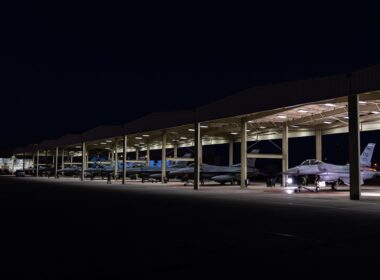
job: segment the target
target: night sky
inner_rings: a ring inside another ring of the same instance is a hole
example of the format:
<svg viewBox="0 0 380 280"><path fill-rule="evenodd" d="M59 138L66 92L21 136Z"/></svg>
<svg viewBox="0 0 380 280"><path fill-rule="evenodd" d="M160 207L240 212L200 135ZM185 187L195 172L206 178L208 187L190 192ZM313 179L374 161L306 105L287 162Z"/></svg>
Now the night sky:
<svg viewBox="0 0 380 280"><path fill-rule="evenodd" d="M232 6L219 1L208 4L196 5L191 2L178 1L164 4L135 1L142 4L112 4L108 1L69 4L65 2L50 1L42 4L18 3L13 6L2 6L0 10L1 31L0 76L2 120L0 124L1 137L0 150L60 137L68 133L80 133L101 124L122 124L151 112L194 108L251 86L305 78L344 73L378 63L380 50L378 7L368 7L349 6L348 2L340 6L316 6L308 2L305 6L291 5L285 1L271 2L264 5Z"/></svg>

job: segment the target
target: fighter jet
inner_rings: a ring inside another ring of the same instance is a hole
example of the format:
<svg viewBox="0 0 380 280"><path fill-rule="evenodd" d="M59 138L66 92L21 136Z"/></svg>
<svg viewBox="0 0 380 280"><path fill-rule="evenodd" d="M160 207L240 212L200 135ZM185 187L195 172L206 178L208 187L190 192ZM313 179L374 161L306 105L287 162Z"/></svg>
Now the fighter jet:
<svg viewBox="0 0 380 280"><path fill-rule="evenodd" d="M223 185L227 182L233 184L240 181L240 173L241 167L240 163L230 166L222 166L206 164L200 164L200 181L202 186L206 180L209 180L217 182ZM182 179L185 183L186 186L190 180L194 178L194 165L192 164L187 167L172 171L169 173L169 177ZM259 170L255 166L255 159L250 158L247 162L247 175L249 179L259 174ZM258 150L252 150L251 153L258 153Z"/></svg>
<svg viewBox="0 0 380 280"><path fill-rule="evenodd" d="M320 190L320 182L323 181L331 184L331 189L336 190L336 185L342 184L349 185L350 183L349 164L343 165L336 165L313 159L307 159L298 166L289 169L285 172L283 174L295 177L299 183L302 177L306 180L311 177L314 178L314 191L317 192ZM375 143L369 143L364 150L360 157L361 184L364 184L364 180L368 180L380 175L376 169L371 168L371 161L373 153L375 147ZM298 192L303 188L310 190L307 186L299 184L297 189L294 191Z"/></svg>
<svg viewBox="0 0 380 280"><path fill-rule="evenodd" d="M155 182L160 181L162 176L161 171L161 167L153 166L142 166L140 167L131 167L126 169L126 176L132 178L138 176L142 181L143 183L148 180ZM177 170L184 168L188 165L189 161L185 160L175 162L172 166L167 166L166 169L166 176L164 179L166 182L169 181L170 175L171 172ZM188 153L183 156L183 158L190 158L191 154ZM119 176L122 176L122 171L119 172Z"/></svg>
<svg viewBox="0 0 380 280"><path fill-rule="evenodd" d="M57 172L59 175L66 176L79 176L77 175L81 174L82 167L80 166L70 166L72 167L61 168L63 169L58 169Z"/></svg>

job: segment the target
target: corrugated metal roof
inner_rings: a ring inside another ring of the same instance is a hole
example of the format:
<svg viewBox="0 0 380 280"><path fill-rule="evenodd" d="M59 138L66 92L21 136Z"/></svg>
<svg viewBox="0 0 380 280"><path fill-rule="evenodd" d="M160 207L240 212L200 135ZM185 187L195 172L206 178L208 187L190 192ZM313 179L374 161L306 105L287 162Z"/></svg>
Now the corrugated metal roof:
<svg viewBox="0 0 380 280"><path fill-rule="evenodd" d="M96 127L87 131L82 134L82 139L84 142L98 140L116 137L125 135L124 134L124 130L123 126L119 125L103 125Z"/></svg>
<svg viewBox="0 0 380 280"><path fill-rule="evenodd" d="M161 112L157 112L149 114L141 118L135 120L124 125L124 134L130 134L149 131L162 129L174 127L193 123L195 121L194 116L194 111L186 110L181 110L179 111Z"/></svg>

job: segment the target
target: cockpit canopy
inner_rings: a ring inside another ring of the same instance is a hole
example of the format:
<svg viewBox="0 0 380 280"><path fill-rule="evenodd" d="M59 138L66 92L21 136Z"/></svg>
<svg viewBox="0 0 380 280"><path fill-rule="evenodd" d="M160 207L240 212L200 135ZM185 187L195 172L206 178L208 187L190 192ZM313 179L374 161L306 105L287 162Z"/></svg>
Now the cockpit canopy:
<svg viewBox="0 0 380 280"><path fill-rule="evenodd" d="M301 163L302 166L309 165L317 165L321 163L321 161L314 159L308 159Z"/></svg>

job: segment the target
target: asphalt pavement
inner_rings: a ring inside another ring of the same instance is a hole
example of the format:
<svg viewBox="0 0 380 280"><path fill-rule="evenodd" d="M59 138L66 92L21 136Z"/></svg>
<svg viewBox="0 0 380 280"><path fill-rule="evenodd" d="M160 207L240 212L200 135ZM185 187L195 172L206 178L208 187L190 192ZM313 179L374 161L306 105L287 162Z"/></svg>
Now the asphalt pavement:
<svg viewBox="0 0 380 280"><path fill-rule="evenodd" d="M25 275L23 279L67 279L89 277L93 279L134 279L164 277L180 279L209 278L258 278L286 277L309 279L344 277L377 278L380 250L380 198L371 196L360 201L349 201L347 192L338 192L336 196L323 193L294 194L279 187L267 189L252 186L242 191L238 186L206 187L196 192L189 187L155 184L141 184L133 183L108 185L104 182L65 180L50 178L21 178L0 176L0 211L2 244L0 254L2 258L0 269L2 274Z"/></svg>

